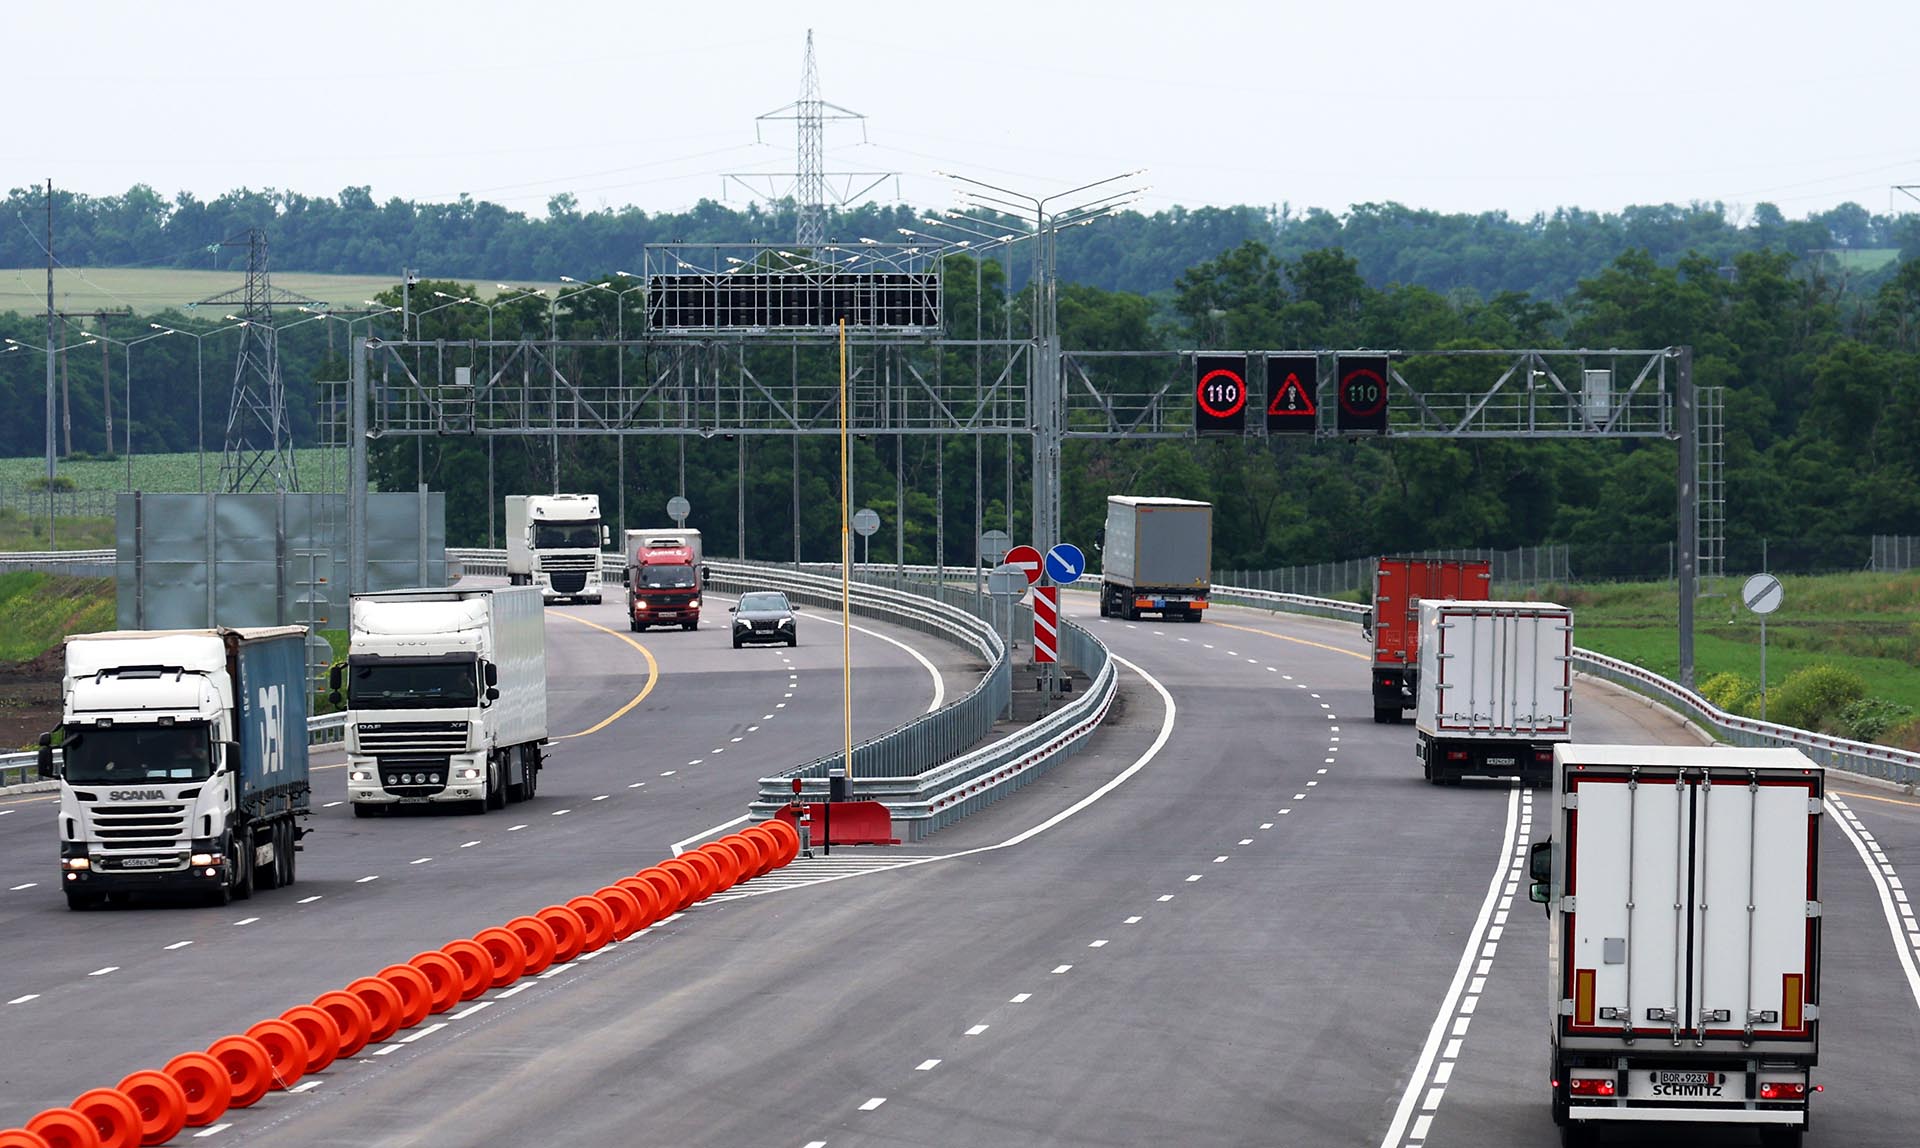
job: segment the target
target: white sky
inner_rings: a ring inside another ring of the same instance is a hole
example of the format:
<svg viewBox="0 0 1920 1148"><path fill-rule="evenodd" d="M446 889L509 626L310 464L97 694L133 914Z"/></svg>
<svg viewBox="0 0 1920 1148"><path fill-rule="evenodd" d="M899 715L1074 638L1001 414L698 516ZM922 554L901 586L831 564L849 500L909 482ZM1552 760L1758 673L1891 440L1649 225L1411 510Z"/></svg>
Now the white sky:
<svg viewBox="0 0 1920 1148"><path fill-rule="evenodd" d="M14 0L0 10L14 115L0 138L0 175L11 188L43 180L91 194L118 194L137 182L209 198L240 185L326 195L367 183L377 199L451 200L461 192L539 215L552 193L575 192L582 206L680 210L702 198L751 199L724 171L792 172L796 162L793 124L766 124L756 145L754 118L797 98L806 30L813 28L824 98L867 115L866 127L828 125L827 169L899 172L882 193L933 209L953 205L949 170L1039 196L1142 167L1152 188L1141 209L1239 203L1329 207L1389 199L1445 211L1589 209L1696 200L1777 204L1792 218L1851 199L1875 212L1920 207L1889 186L1920 181L1920 141L1910 136L1920 4L1911 0L1734 3L1528 0L1020 3L657 3L347 0L190 3Z"/></svg>

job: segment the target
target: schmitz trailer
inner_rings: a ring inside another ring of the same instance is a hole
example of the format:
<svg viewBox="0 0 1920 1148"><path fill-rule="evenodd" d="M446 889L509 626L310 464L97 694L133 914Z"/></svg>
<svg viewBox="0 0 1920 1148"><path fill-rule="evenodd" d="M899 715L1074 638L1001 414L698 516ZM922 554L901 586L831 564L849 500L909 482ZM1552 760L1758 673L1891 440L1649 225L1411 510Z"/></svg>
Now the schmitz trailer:
<svg viewBox="0 0 1920 1148"><path fill-rule="evenodd" d="M1434 784L1457 784L1463 775L1516 776L1544 785L1556 743L1570 740L1572 712L1572 612L1554 603L1429 600L1421 602L1416 753L1427 779Z"/></svg>
<svg viewBox="0 0 1920 1148"><path fill-rule="evenodd" d="M1818 867L1824 772L1795 749L1566 745L1554 748L1551 837L1530 850L1531 898L1547 905L1552 1111L1567 1143L1583 1143L1589 1131L1605 1123L1750 1125L1766 1146L1796 1146L1807 1126L1818 1049L1821 930Z"/></svg>
<svg viewBox="0 0 1920 1148"><path fill-rule="evenodd" d="M40 738L39 773L58 778L62 882L69 907L79 910L127 893L181 890L201 893L217 904L295 882L299 816L308 815L310 801L304 627L175 631L119 631L71 636L67 641L61 743L56 764L52 734Z"/></svg>
<svg viewBox="0 0 1920 1148"><path fill-rule="evenodd" d="M1381 558L1375 572L1373 605L1365 624L1373 645L1372 688L1375 723L1392 724L1402 720L1403 711L1417 706L1419 605L1426 599L1485 601L1490 597L1490 566L1489 562L1407 558Z"/></svg>

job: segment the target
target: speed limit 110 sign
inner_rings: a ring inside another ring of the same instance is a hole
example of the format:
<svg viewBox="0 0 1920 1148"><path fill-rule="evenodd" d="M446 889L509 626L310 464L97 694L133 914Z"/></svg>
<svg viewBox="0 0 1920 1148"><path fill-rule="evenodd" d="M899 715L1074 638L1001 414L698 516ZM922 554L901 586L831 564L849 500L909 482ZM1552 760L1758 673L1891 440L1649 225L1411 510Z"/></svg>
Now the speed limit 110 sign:
<svg viewBox="0 0 1920 1148"><path fill-rule="evenodd" d="M1389 358L1383 356L1342 356L1337 359L1336 376L1337 411L1336 428L1342 434L1386 434L1388 429Z"/></svg>

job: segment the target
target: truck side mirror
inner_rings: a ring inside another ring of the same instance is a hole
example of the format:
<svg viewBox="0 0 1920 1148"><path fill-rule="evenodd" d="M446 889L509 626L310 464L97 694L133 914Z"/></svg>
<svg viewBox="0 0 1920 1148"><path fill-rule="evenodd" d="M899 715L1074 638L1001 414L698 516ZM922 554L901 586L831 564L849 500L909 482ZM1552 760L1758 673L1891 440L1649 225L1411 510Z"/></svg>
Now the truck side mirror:
<svg viewBox="0 0 1920 1148"><path fill-rule="evenodd" d="M328 685L334 696L333 700L338 701L337 695L342 685L342 676L344 665L337 663L328 668Z"/></svg>
<svg viewBox="0 0 1920 1148"><path fill-rule="evenodd" d="M500 695L500 691L497 686L489 686L486 691L485 696L488 702L498 701Z"/></svg>
<svg viewBox="0 0 1920 1148"><path fill-rule="evenodd" d="M1553 857L1553 842L1550 840L1534 843L1529 850L1530 899L1535 903L1548 904L1550 897Z"/></svg>
<svg viewBox="0 0 1920 1148"><path fill-rule="evenodd" d="M327 695L328 701L335 706L341 705L343 700L342 692L339 689L335 688L329 691Z"/></svg>
<svg viewBox="0 0 1920 1148"><path fill-rule="evenodd" d="M37 762L38 776L42 779L53 779L59 776L53 759L52 733L42 733L38 739Z"/></svg>
<svg viewBox="0 0 1920 1148"><path fill-rule="evenodd" d="M223 769L238 773L240 761L241 747L239 741L227 741L222 743L224 748L224 757Z"/></svg>
<svg viewBox="0 0 1920 1148"><path fill-rule="evenodd" d="M493 663L489 662L484 665L484 677L485 683L489 688L497 686L498 678L497 666Z"/></svg>
<svg viewBox="0 0 1920 1148"><path fill-rule="evenodd" d="M609 528L605 525L601 525L600 530L601 546L603 549L611 545Z"/></svg>
<svg viewBox="0 0 1920 1148"><path fill-rule="evenodd" d="M703 563L699 568L699 575L701 583L704 586L710 578L709 567Z"/></svg>

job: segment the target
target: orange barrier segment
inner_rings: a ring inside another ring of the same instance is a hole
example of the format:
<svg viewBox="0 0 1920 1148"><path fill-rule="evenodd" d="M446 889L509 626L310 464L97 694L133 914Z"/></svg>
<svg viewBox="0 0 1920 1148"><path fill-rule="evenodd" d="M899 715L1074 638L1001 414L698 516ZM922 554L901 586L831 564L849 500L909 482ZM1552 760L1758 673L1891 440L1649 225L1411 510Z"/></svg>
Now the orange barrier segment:
<svg viewBox="0 0 1920 1148"><path fill-rule="evenodd" d="M351 1058L369 1043L373 1029L373 1014L366 1001L356 994L339 989L319 995L312 1004L327 1013L335 1023L339 1038L336 1058Z"/></svg>
<svg viewBox="0 0 1920 1148"><path fill-rule="evenodd" d="M274 1077L273 1087L284 1089L293 1087L304 1076L310 1051L299 1029L287 1022L276 1018L258 1022L247 1030L246 1035L259 1042L268 1053Z"/></svg>
<svg viewBox="0 0 1920 1148"><path fill-rule="evenodd" d="M273 1086L273 1070L270 1054L257 1039L243 1035L234 1035L218 1039L209 1046L208 1053L224 1067L232 1086L229 1108L245 1108L258 1101Z"/></svg>
<svg viewBox="0 0 1920 1148"><path fill-rule="evenodd" d="M449 954L439 950L427 950L414 956L406 963L423 974L428 982L431 998L430 1014L444 1013L462 1000L466 978L461 967Z"/></svg>
<svg viewBox="0 0 1920 1148"><path fill-rule="evenodd" d="M494 970L492 958L484 946L471 939L462 938L447 943L439 950L454 960L459 969L462 980L460 1000L471 1000L483 994L491 985Z"/></svg>
<svg viewBox="0 0 1920 1148"><path fill-rule="evenodd" d="M0 1148L50 1148L48 1142L39 1134L23 1128L0 1129Z"/></svg>
<svg viewBox="0 0 1920 1148"><path fill-rule="evenodd" d="M679 891L672 912L684 911L704 895L703 890L706 876L705 871L694 864L684 855L660 863L657 868L671 875L679 885Z"/></svg>
<svg viewBox="0 0 1920 1148"><path fill-rule="evenodd" d="M714 862L720 875L711 894L724 891L738 883L742 876L740 858L720 842L716 841L702 846L694 851L706 856Z"/></svg>
<svg viewBox="0 0 1920 1148"><path fill-rule="evenodd" d="M577 913L563 905L554 905L537 911L534 916L546 923L553 932L555 939L555 950L554 963L563 964L569 962L583 950L586 938L585 925Z"/></svg>
<svg viewBox="0 0 1920 1148"><path fill-rule="evenodd" d="M375 977L361 977L350 983L345 990L360 999L369 1010L371 1026L368 1043L384 1042L400 1028L403 1014L399 990L389 981Z"/></svg>
<svg viewBox="0 0 1920 1148"><path fill-rule="evenodd" d="M783 849L782 841L777 834L761 825L756 825L742 832L741 837L752 843L759 852L761 860L755 876L762 876L780 866Z"/></svg>
<svg viewBox="0 0 1920 1148"><path fill-rule="evenodd" d="M26 1123L26 1130L42 1137L50 1148L101 1148L100 1137L94 1125L82 1114L70 1108L60 1107L45 1110L37 1114Z"/></svg>
<svg viewBox="0 0 1920 1148"><path fill-rule="evenodd" d="M596 951L608 944L613 938L613 927L612 912L608 905L596 895L574 897L565 903L565 907L573 911L581 920L585 933L583 951Z"/></svg>
<svg viewBox="0 0 1920 1148"><path fill-rule="evenodd" d="M536 916L522 916L510 920L505 927L518 938L527 956L525 975L536 975L550 966L555 958L557 939L551 926Z"/></svg>
<svg viewBox="0 0 1920 1148"><path fill-rule="evenodd" d="M775 835L781 846L780 858L775 867L783 866L793 861L798 855L800 844L798 831L783 810L783 814L761 823L761 827Z"/></svg>
<svg viewBox="0 0 1920 1148"><path fill-rule="evenodd" d="M619 885L611 885L596 891L593 895L605 905L611 920L611 938L616 941L622 941L642 927L642 902L634 891ZM652 895L650 886L648 892L649 901Z"/></svg>
<svg viewBox="0 0 1920 1148"><path fill-rule="evenodd" d="M677 911L682 893L678 877L655 865L642 870L629 880L638 881L651 891L651 907L643 904L644 912L643 928Z"/></svg>
<svg viewBox="0 0 1920 1148"><path fill-rule="evenodd" d="M295 1005L283 1012L279 1019L294 1027L307 1046L307 1053L304 1069L308 1074L322 1071L332 1064L340 1054L342 1039L341 1027L330 1012L315 1005Z"/></svg>
<svg viewBox="0 0 1920 1148"><path fill-rule="evenodd" d="M736 877L733 884L738 884L749 880L758 875L761 862L761 852L754 844L738 835L731 835L719 840L716 844L733 855L737 863Z"/></svg>
<svg viewBox="0 0 1920 1148"><path fill-rule="evenodd" d="M696 890L691 903L697 903L709 897L719 890L724 875L719 861L712 855L697 849L679 855L678 860L693 868L697 875Z"/></svg>
<svg viewBox="0 0 1920 1148"><path fill-rule="evenodd" d="M375 976L393 985L400 997L401 1011L399 1028L410 1029L421 1023L431 1012L434 998L429 980L421 970L410 965L401 964L389 966L380 970Z"/></svg>
<svg viewBox="0 0 1920 1148"><path fill-rule="evenodd" d="M161 1145L177 1136L186 1126L188 1103L185 1091L174 1077L164 1072L153 1070L140 1070L128 1075L116 1087L134 1103L140 1118L142 1131L140 1141L142 1145ZM4 1148L4 1141L0 1141L0 1148Z"/></svg>
<svg viewBox="0 0 1920 1148"><path fill-rule="evenodd" d="M79 1113L93 1124L102 1148L139 1148L144 1127L138 1108L128 1096L116 1089L96 1088L81 1094L67 1107Z"/></svg>
<svg viewBox="0 0 1920 1148"><path fill-rule="evenodd" d="M526 950L516 933L502 927L491 927L478 932L473 939L488 952L493 968L491 987L501 988L511 984L525 974Z"/></svg>
<svg viewBox="0 0 1920 1148"><path fill-rule="evenodd" d="M205 1052L187 1052L174 1057L160 1070L180 1083L186 1097L186 1124L191 1127L200 1127L213 1123L229 1109L232 1093L231 1079L224 1065Z"/></svg>

